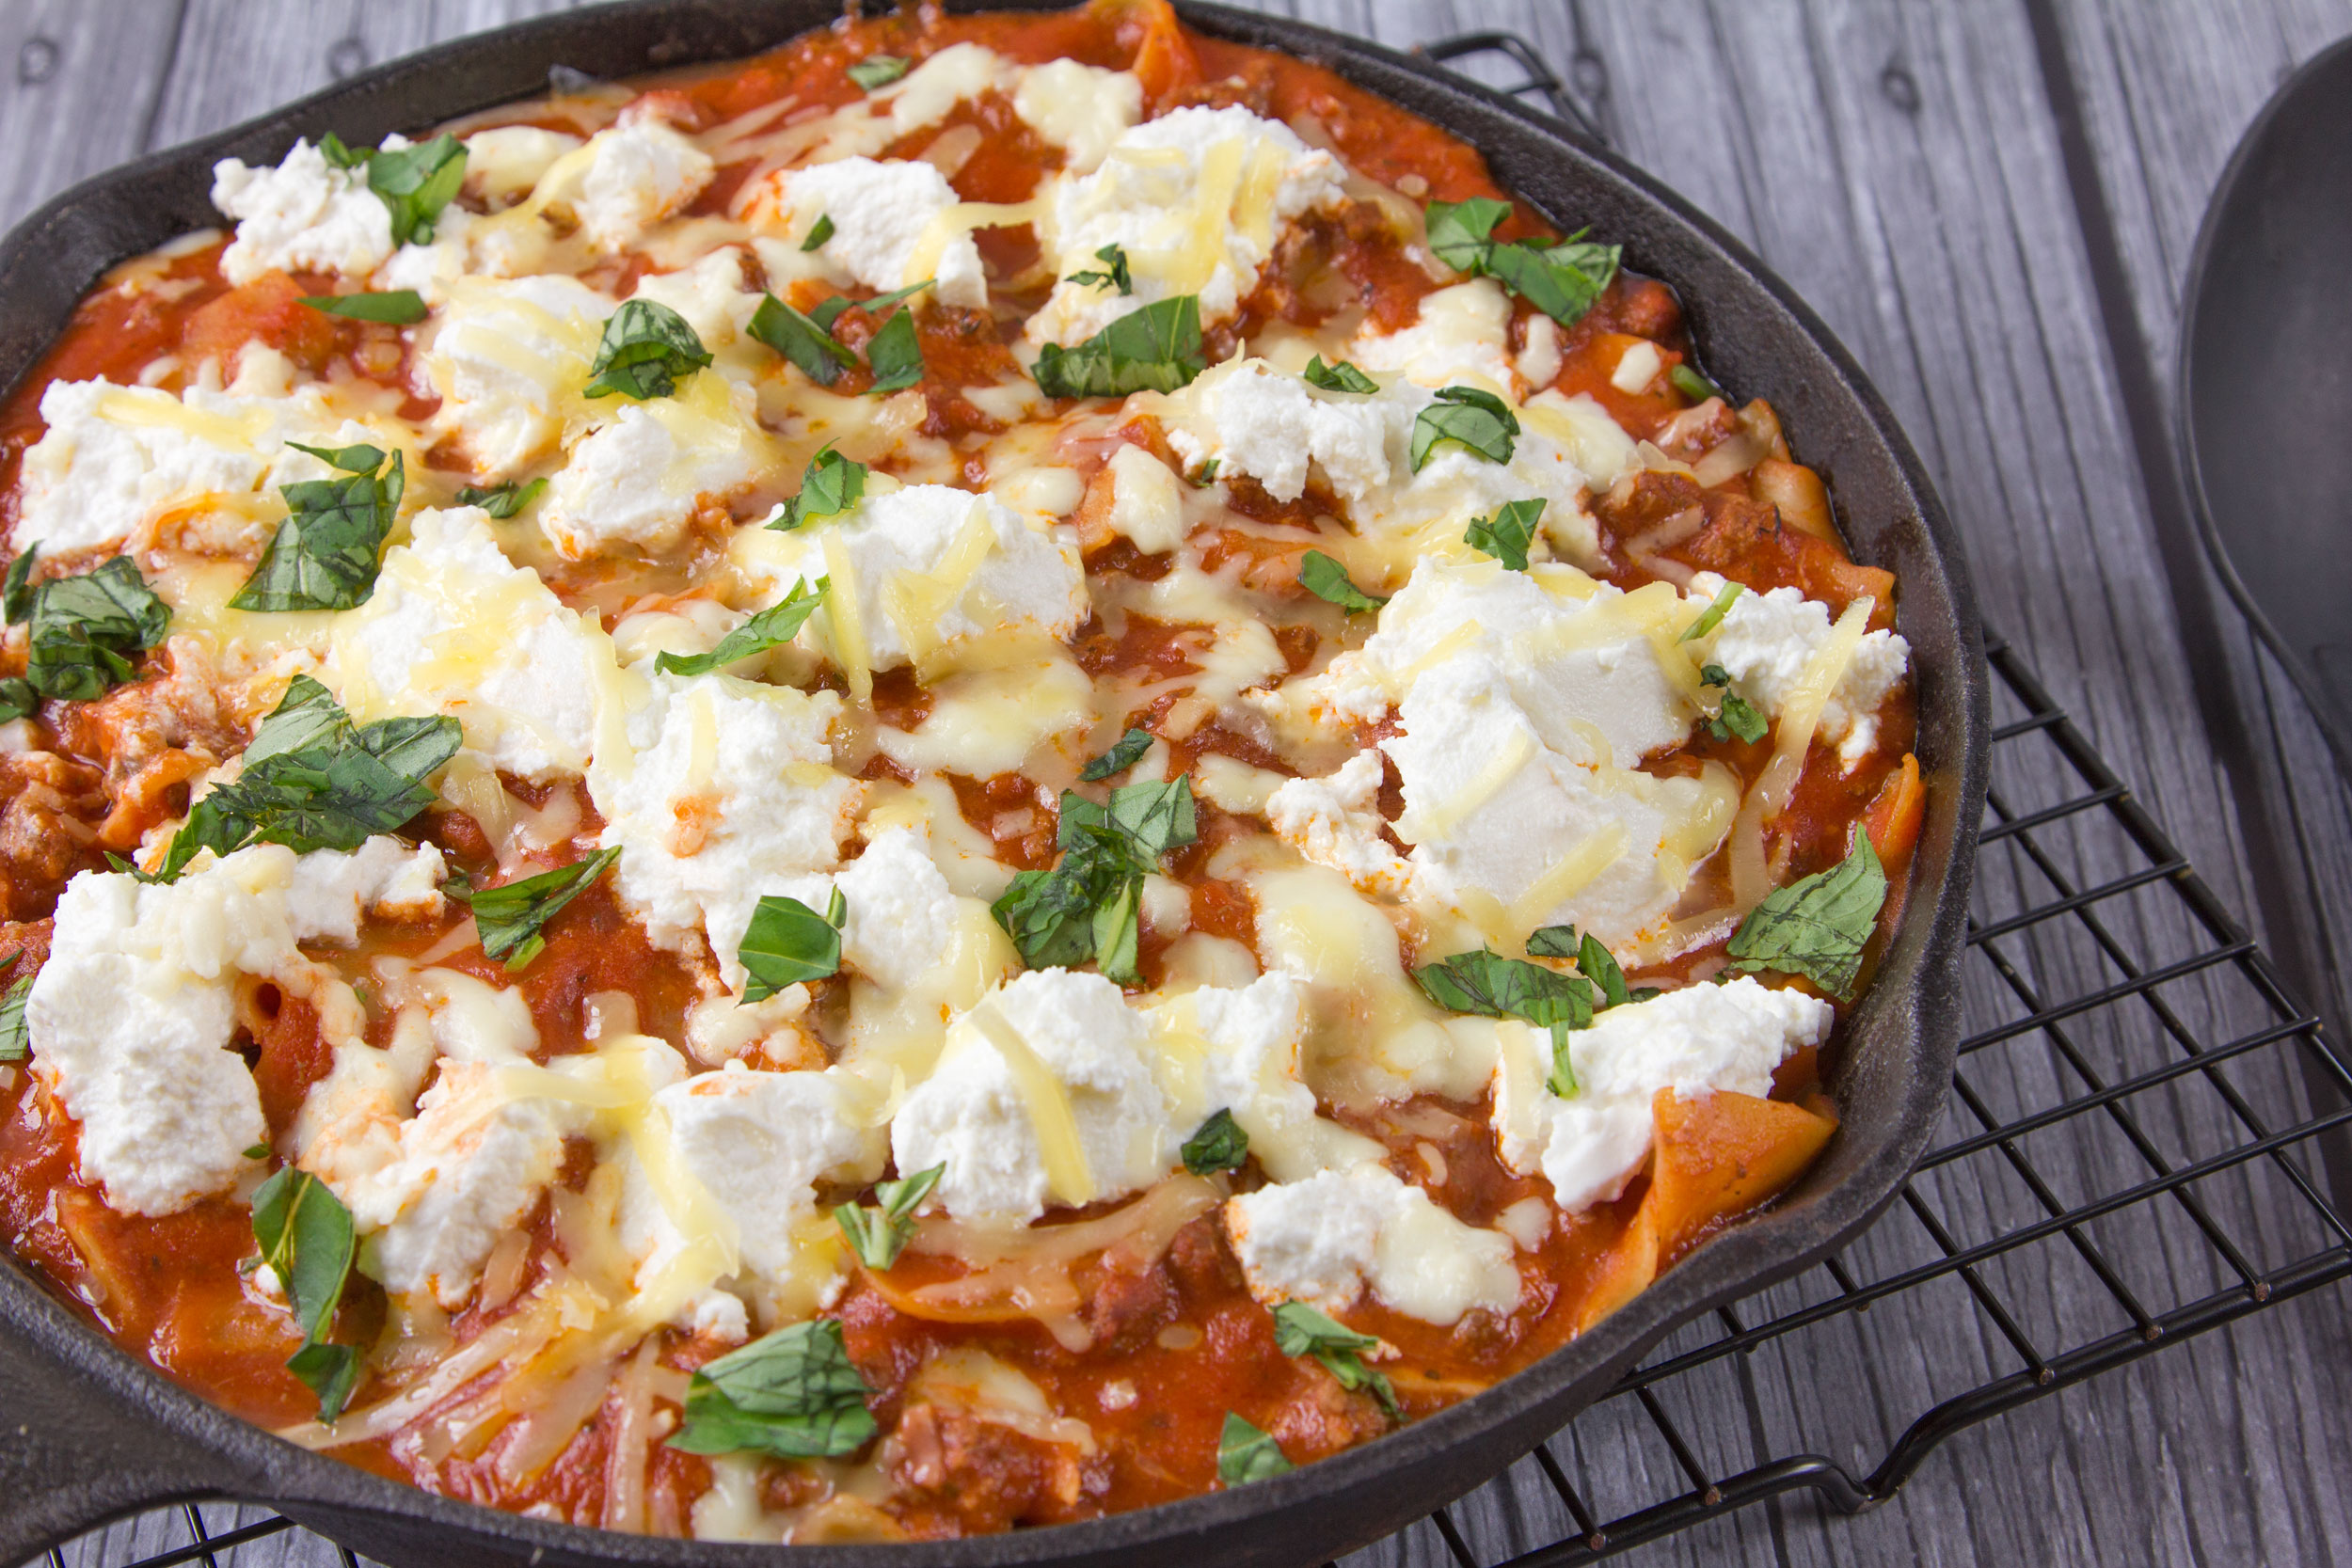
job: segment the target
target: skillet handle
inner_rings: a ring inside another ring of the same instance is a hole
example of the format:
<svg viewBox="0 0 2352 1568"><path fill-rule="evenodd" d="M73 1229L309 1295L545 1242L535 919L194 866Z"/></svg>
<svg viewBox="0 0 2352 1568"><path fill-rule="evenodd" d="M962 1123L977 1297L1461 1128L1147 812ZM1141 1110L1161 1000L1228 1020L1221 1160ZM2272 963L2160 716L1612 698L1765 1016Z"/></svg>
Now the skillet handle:
<svg viewBox="0 0 2352 1568"><path fill-rule="evenodd" d="M0 1565L19 1564L101 1524L160 1503L223 1496L238 1489L230 1467L166 1426L129 1358L99 1342L50 1300L26 1301L40 1291L0 1263Z"/></svg>

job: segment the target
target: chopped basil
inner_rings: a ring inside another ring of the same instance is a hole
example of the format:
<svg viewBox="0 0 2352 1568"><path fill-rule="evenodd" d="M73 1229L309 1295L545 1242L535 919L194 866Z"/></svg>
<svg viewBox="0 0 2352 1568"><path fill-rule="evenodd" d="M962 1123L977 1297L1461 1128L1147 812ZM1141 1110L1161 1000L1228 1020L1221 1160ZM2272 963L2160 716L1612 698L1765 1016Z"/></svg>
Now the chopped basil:
<svg viewBox="0 0 2352 1568"><path fill-rule="evenodd" d="M1134 293L1129 261L1124 250L1114 243L1101 247L1093 254L1105 264L1106 270L1083 270L1068 276L1067 281L1099 287L1115 287L1120 295L1130 295Z"/></svg>
<svg viewBox="0 0 2352 1568"><path fill-rule="evenodd" d="M1436 448L1448 442L1456 443L1490 462L1508 463L1520 425L1507 404L1493 394L1465 386L1450 386L1436 392L1436 402L1421 410L1412 427L1409 456L1412 471L1419 472L1429 461Z"/></svg>
<svg viewBox="0 0 2352 1568"><path fill-rule="evenodd" d="M1048 342L1031 371L1040 389L1054 397L1124 396L1140 390L1171 391L1187 385L1205 369L1198 296L1187 294L1162 300L1120 318L1093 336L1068 350Z"/></svg>
<svg viewBox="0 0 2352 1568"><path fill-rule="evenodd" d="M838 972L840 959L840 928L847 917L846 899L837 886L832 892L827 911L822 915L794 897L769 895L760 898L739 948L738 959L747 973L742 998L745 1003L761 1001L794 984L828 977Z"/></svg>
<svg viewBox="0 0 2352 1568"><path fill-rule="evenodd" d="M713 360L689 322L669 307L650 299L635 298L624 302L606 323L582 396L593 399L617 394L639 400L674 395L678 383Z"/></svg>
<svg viewBox="0 0 2352 1568"><path fill-rule="evenodd" d="M1503 504L1492 517L1474 518L1464 534L1466 542L1513 570L1525 572L1529 565L1529 548L1547 503L1543 499L1516 500Z"/></svg>
<svg viewBox="0 0 2352 1568"><path fill-rule="evenodd" d="M830 582L826 578L796 583L782 601L755 613L727 634L707 654L688 656L663 652L656 659L660 673L691 676L720 669L790 641L822 600Z"/></svg>
<svg viewBox="0 0 2352 1568"><path fill-rule="evenodd" d="M25 1015L25 1004L35 976L29 974L14 978L0 995L0 1064L22 1062L27 1058L29 1052L29 1034ZM20 952L10 952L0 965L0 974L12 969L22 956Z"/></svg>
<svg viewBox="0 0 2352 1568"><path fill-rule="evenodd" d="M803 252L814 252L827 243L835 232L835 227L830 215L820 214L800 247Z"/></svg>
<svg viewBox="0 0 2352 1568"><path fill-rule="evenodd" d="M1457 272L1492 277L1565 326L1581 320L1613 279L1621 260L1621 247L1583 240L1582 231L1549 245L1494 241L1492 232L1513 211L1508 203L1488 198L1475 198L1457 204L1432 202L1425 211L1430 250Z"/></svg>
<svg viewBox="0 0 2352 1568"><path fill-rule="evenodd" d="M548 481L542 476L524 483L511 483L488 488L463 485L454 498L460 506L478 506L495 520L510 520L546 490Z"/></svg>
<svg viewBox="0 0 2352 1568"><path fill-rule="evenodd" d="M1326 390L1359 394L1376 393L1380 388L1373 378L1353 364L1343 359L1327 365L1319 355L1311 357L1304 372L1305 379L1311 385Z"/></svg>
<svg viewBox="0 0 2352 1568"><path fill-rule="evenodd" d="M1364 594L1354 584L1343 563L1321 551L1311 549L1303 556L1297 578L1300 584L1317 596L1351 613L1365 613L1378 610L1388 600Z"/></svg>
<svg viewBox="0 0 2352 1568"><path fill-rule="evenodd" d="M1589 1026L1597 1005L1594 987L1583 977L1564 974L1530 961L1506 958L1490 950L1454 954L1439 962L1422 966L1411 972L1417 984L1432 1002L1449 1010L1497 1018L1517 1018L1550 1030L1554 1052L1554 1092L1574 1093L1575 1083L1567 1053L1567 1035Z"/></svg>
<svg viewBox="0 0 2352 1568"><path fill-rule="evenodd" d="M1089 761L1081 770L1080 777L1084 782L1100 782L1134 765L1151 746L1154 738L1151 733L1139 728L1129 728L1109 750Z"/></svg>
<svg viewBox="0 0 2352 1568"><path fill-rule="evenodd" d="M1669 371L1668 379L1671 386L1692 404L1702 403L1710 398L1724 398L1724 392L1708 378L1686 364L1677 364Z"/></svg>
<svg viewBox="0 0 2352 1568"><path fill-rule="evenodd" d="M1197 833L1196 814L1188 776L1172 780L1131 784L1113 791L1106 808L1071 791L1062 792L1057 843L1064 854L1054 869L1021 871L990 910L1031 969L1076 965L1091 959L1104 975L1126 984L1141 984L1136 965L1142 884L1167 851L1193 843Z"/></svg>
<svg viewBox="0 0 2352 1568"><path fill-rule="evenodd" d="M459 721L449 717L394 718L357 727L324 687L308 675L296 675L278 708L264 720L244 754L241 776L199 799L175 835L160 870L142 879L168 882L176 879L199 851L208 847L224 856L250 843L278 843L304 853L317 848L356 849L371 835L396 832L437 798L423 782L454 753L463 740Z"/></svg>
<svg viewBox="0 0 2352 1568"><path fill-rule="evenodd" d="M325 313L367 322L394 325L411 325L424 320L429 310L419 293L411 289L325 296L301 296L300 303Z"/></svg>
<svg viewBox="0 0 2352 1568"><path fill-rule="evenodd" d="M279 486L290 515L280 522L254 572L230 601L231 608L261 612L350 609L368 601L377 576L380 550L394 523L405 486L404 457L395 450L387 461L383 451L366 444L330 450L291 444L342 470L348 478L300 482Z"/></svg>
<svg viewBox="0 0 2352 1568"><path fill-rule="evenodd" d="M491 958L503 959L509 973L523 969L545 949L544 927L569 903L589 889L621 855L616 846L566 866L502 885L476 890L462 880L444 885L445 894L471 906L483 951Z"/></svg>
<svg viewBox="0 0 2352 1568"><path fill-rule="evenodd" d="M1840 1002L1849 1000L1888 888L1883 869L1866 832L1855 826L1849 856L1837 865L1770 893L1747 916L1731 937L1726 952L1730 968L1752 972L1769 971L1803 976Z"/></svg>
<svg viewBox="0 0 2352 1568"><path fill-rule="evenodd" d="M16 718L32 712L40 697L86 702L134 677L135 671L130 656L161 644L170 623L170 610L148 586L131 557L115 556L88 573L29 584L38 546L33 545L18 556L0 583L0 605L9 625L29 624L25 675L0 686L0 695Z"/></svg>
<svg viewBox="0 0 2352 1568"><path fill-rule="evenodd" d="M863 311L880 321L882 309L910 298L933 285L935 279L926 279L866 300L854 300L836 294L820 303L809 317L821 329L829 332L841 315L853 309Z"/></svg>
<svg viewBox="0 0 2352 1568"><path fill-rule="evenodd" d="M831 387L844 369L856 365L856 356L807 315L768 293L756 309L746 328L750 335L777 352L819 385Z"/></svg>
<svg viewBox="0 0 2352 1568"><path fill-rule="evenodd" d="M1184 476L1187 483L1196 488L1205 488L1215 483L1222 466L1221 459L1211 458L1198 468L1189 472Z"/></svg>
<svg viewBox="0 0 2352 1568"><path fill-rule="evenodd" d="M1677 639L1677 642L1688 642L1706 636L1718 626L1733 603L1743 591L1742 584L1727 580L1707 608Z"/></svg>
<svg viewBox="0 0 2352 1568"><path fill-rule="evenodd" d="M1289 1472L1294 1467L1271 1435L1237 1415L1229 1412L1221 1429L1217 1455L1217 1472L1220 1484L1230 1487L1264 1480Z"/></svg>
<svg viewBox="0 0 2352 1568"><path fill-rule="evenodd" d="M1718 714L1707 721L1708 731L1718 740L1737 739L1751 744L1763 738L1769 728L1769 721L1759 710L1731 689L1731 676L1721 665L1708 664L1701 671L1701 680L1705 686L1724 689L1724 694Z"/></svg>
<svg viewBox="0 0 2352 1568"><path fill-rule="evenodd" d="M40 697L29 682L21 677L0 678L0 723L31 716L38 708Z"/></svg>
<svg viewBox="0 0 2352 1568"><path fill-rule="evenodd" d="M391 236L395 245L432 243L437 217L461 189L467 162L467 148L453 135L445 133L423 143L399 150L377 150L367 156L367 177L370 187L387 206L391 218Z"/></svg>
<svg viewBox="0 0 2352 1568"><path fill-rule="evenodd" d="M861 1262L870 1269L887 1269L894 1264L916 1231L914 1211L935 1187L946 1170L944 1163L906 1178L879 1183L874 1191L881 1206L872 1209L852 1203L840 1204L833 1212L839 1228Z"/></svg>
<svg viewBox="0 0 2352 1568"><path fill-rule="evenodd" d="M866 466L844 457L828 444L807 464L800 491L780 507L776 516L765 526L777 531L791 531L812 521L847 512L862 499L868 470Z"/></svg>
<svg viewBox="0 0 2352 1568"><path fill-rule="evenodd" d="M1219 1109L1181 1147L1180 1155L1186 1169L1199 1177L1240 1168L1248 1157L1248 1136L1228 1109Z"/></svg>
<svg viewBox="0 0 2352 1568"><path fill-rule="evenodd" d="M262 1262L273 1270L284 1290L306 1339L287 1366L319 1399L318 1420L331 1425L342 1411L357 1384L360 1366L357 1348L326 1342L356 1254L356 1233L351 1214L332 1190L311 1174L288 1166L269 1178L253 1193L252 1227Z"/></svg>
<svg viewBox="0 0 2352 1568"><path fill-rule="evenodd" d="M865 1402L871 1390L848 1356L841 1323L821 1318L789 1326L707 1364L691 1374L685 1402L685 1423L666 1443L683 1452L708 1455L750 1450L785 1458L839 1457L856 1451L875 1434L876 1424Z"/></svg>
<svg viewBox="0 0 2352 1568"><path fill-rule="evenodd" d="M866 343L866 356L874 378L868 389L870 395L880 395L914 387L922 381L925 367L912 309L902 309L892 315Z"/></svg>
<svg viewBox="0 0 2352 1568"><path fill-rule="evenodd" d="M1278 1305L1273 1313L1278 1351L1288 1356L1311 1355L1349 1390L1369 1389L1391 1419L1403 1418L1390 1379L1363 1362L1361 1353L1380 1344L1376 1337L1353 1331L1305 1303L1291 1301Z"/></svg>
<svg viewBox="0 0 2352 1568"><path fill-rule="evenodd" d="M1542 927L1531 934L1526 945L1530 956L1572 959L1580 971L1598 988L1602 998L1597 1005L1597 1009L1650 1000L1660 993L1656 988L1629 988L1622 970L1604 944L1588 933L1581 938L1573 926L1565 925Z"/></svg>
<svg viewBox="0 0 2352 1568"><path fill-rule="evenodd" d="M1429 248L1440 261L1456 271L1474 275L1482 271L1484 259L1492 243L1492 231L1513 213L1511 202L1474 197L1461 203L1431 202L1426 206L1425 216Z"/></svg>
<svg viewBox="0 0 2352 1568"><path fill-rule="evenodd" d="M908 57L887 55L874 55L850 66L846 74L867 93L899 79L908 72L912 62Z"/></svg>

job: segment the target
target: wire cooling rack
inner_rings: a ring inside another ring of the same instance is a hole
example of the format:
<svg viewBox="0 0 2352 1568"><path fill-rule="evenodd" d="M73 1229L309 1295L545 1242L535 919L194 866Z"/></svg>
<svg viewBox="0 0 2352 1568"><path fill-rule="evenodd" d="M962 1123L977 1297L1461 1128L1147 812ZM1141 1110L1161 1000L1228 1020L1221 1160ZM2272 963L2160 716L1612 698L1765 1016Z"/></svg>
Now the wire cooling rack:
<svg viewBox="0 0 2352 1568"><path fill-rule="evenodd" d="M1942 1439L1975 1423L2352 1274L2352 1233L2331 1196L2323 1157L2343 1155L2352 1069L2283 990L2269 962L2012 649L1994 641L1994 766L1969 931L1960 1064L1937 1141L1882 1220L1835 1259L1681 1329L1593 1408L1479 1492L1349 1560L1347 1567L1564 1568L1601 1558L1770 1497L1807 1489L1828 1509L1853 1513L1893 1496ZM262 1508L211 1503L154 1512L48 1553L47 1568L323 1568L359 1560ZM1597 141L1602 131L1523 39L1478 32L1424 47L1515 94L1539 94ZM1932 1370L1916 1346L1939 1346Z"/></svg>

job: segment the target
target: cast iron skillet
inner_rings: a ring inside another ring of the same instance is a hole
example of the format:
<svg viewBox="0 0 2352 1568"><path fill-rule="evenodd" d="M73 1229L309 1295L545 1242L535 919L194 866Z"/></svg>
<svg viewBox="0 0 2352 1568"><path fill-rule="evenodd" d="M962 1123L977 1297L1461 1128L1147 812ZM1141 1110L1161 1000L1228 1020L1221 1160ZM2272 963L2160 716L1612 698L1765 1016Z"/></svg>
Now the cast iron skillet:
<svg viewBox="0 0 2352 1568"><path fill-rule="evenodd" d="M2352 292L2345 288L2345 259L2352 256L2352 39L2307 61L2274 95L2241 139L2207 209L2186 277L2178 364L2183 467L2194 513L2217 573L2302 693L2321 725L2341 770L2352 777L2352 641L2344 610L2352 581Z"/></svg>
<svg viewBox="0 0 2352 1568"><path fill-rule="evenodd" d="M1900 626L1912 645L1920 703L1918 753L1931 788L1909 907L1871 991L1848 1021L1829 1081L1844 1122L1820 1162L1778 1205L1708 1243L1572 1346L1488 1392L1385 1438L1265 1482L1088 1523L952 1543L793 1548L804 1568L983 1568L1044 1562L1141 1568L1217 1561L1237 1568L1313 1563L1369 1543L1483 1481L1605 1392L1633 1359L1676 1324L1811 1264L1867 1223L1895 1192L1936 1122L1956 1050L1962 929L1986 769L1987 686L1978 618L1950 526L1892 416L1822 324L1740 245L1680 199L1554 120L1421 61L1296 23L1184 3L1185 20L1207 33L1317 60L1479 146L1501 181L1561 222L1624 242L1628 264L1676 286L1715 378L1778 409L1795 451L1828 479L1855 555L1899 575ZM523 1518L422 1493L289 1445L187 1394L84 1326L9 1259L0 1280L0 1565L137 1507L204 1496L263 1500L333 1538L392 1564L746 1564L774 1560L774 1550L627 1536ZM0 381L21 379L103 267L218 219L206 199L215 159L275 162L299 133L365 142L543 90L554 64L607 77L752 54L833 18L835 0L639 0L525 24L401 59L254 122L105 174L48 205L0 245Z"/></svg>

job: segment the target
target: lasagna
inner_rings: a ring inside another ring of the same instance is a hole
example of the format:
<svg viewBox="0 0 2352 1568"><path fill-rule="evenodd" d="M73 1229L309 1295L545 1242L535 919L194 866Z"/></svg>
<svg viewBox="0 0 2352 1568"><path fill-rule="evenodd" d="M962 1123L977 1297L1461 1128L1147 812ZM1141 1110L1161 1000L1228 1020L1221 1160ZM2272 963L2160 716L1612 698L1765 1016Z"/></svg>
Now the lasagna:
<svg viewBox="0 0 2352 1568"><path fill-rule="evenodd" d="M1552 230L1458 140L1311 65L1190 34L1156 0L1103 0L1070 14L853 19L749 61L555 93L370 147L331 135L214 172L220 223L118 267L0 413L7 639L0 648L0 1228L15 1255L133 1354L240 1416L356 1465L478 1503L618 1530L771 1543L930 1538L1060 1522L1256 1482L1463 1400L1576 1338L1715 1229L1787 1189L1836 1132L1820 1064L1899 910L1923 799L1893 578L1854 562L1771 407L1707 378L1669 288L1626 270L1611 235Z"/></svg>

